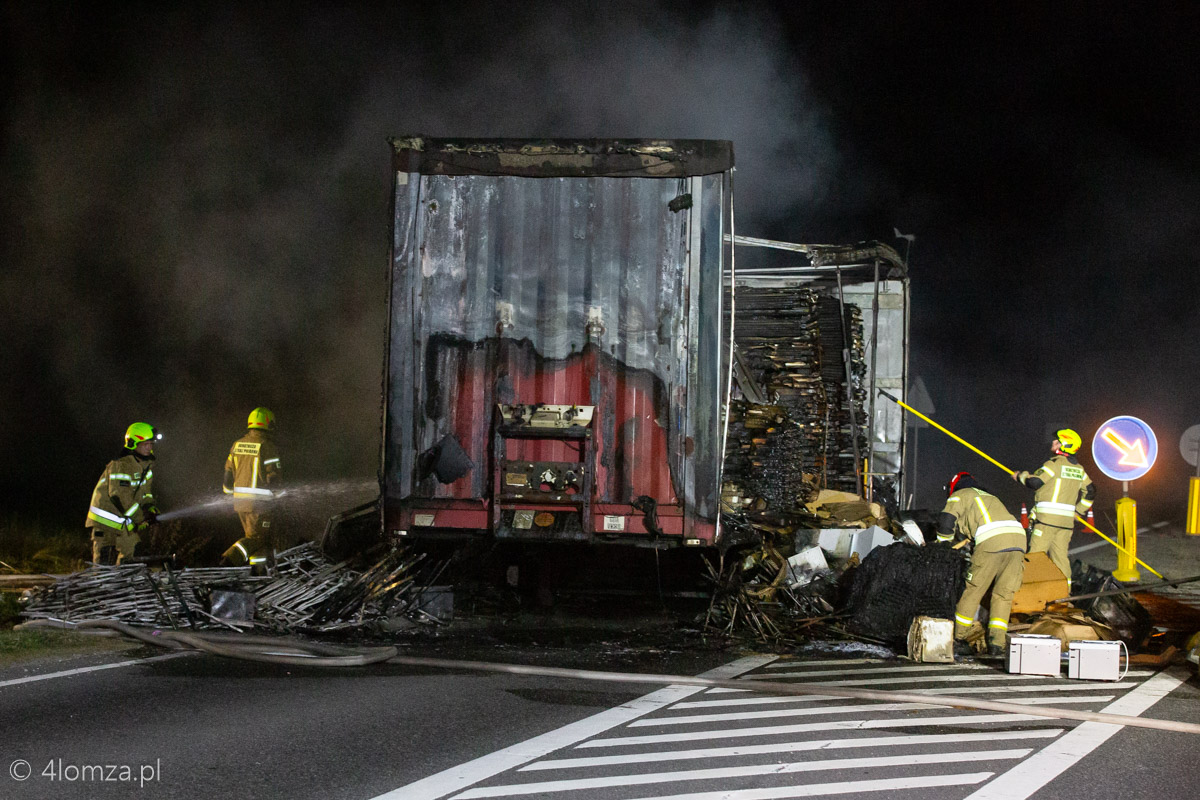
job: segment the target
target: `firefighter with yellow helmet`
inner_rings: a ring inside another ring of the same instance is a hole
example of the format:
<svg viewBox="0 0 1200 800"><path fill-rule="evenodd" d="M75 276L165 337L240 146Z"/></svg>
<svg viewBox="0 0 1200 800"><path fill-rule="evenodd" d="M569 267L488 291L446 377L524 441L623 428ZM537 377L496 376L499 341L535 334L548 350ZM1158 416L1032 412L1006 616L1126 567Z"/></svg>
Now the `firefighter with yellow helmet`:
<svg viewBox="0 0 1200 800"><path fill-rule="evenodd" d="M991 595L987 627L988 651L990 655L1001 655L1005 646L1013 597L1022 582L1026 544L1025 532L999 499L984 490L969 472L959 472L946 484L947 502L937 520L937 538L940 543L951 543L957 535L973 541L973 551L966 578L966 586L955 608L955 642L965 642L983 597L990 587Z"/></svg>
<svg viewBox="0 0 1200 800"><path fill-rule="evenodd" d="M225 464L223 484L223 492L233 495L233 503L243 528L244 536L223 554L223 563L235 566L250 565L254 574L264 573L273 563L275 536L272 502L278 493L281 480L280 456L274 440L275 416L268 408L258 407L250 413L247 423L247 433L233 443Z"/></svg>
<svg viewBox="0 0 1200 800"><path fill-rule="evenodd" d="M1013 474L1014 479L1034 490L1033 527L1029 552L1046 552L1051 560L1066 577L1069 588L1071 581L1071 569L1068 550L1075 523L1075 515L1085 515L1095 500L1095 486L1075 455L1083 443L1080 435L1072 429L1059 429L1050 445L1053 455L1035 472L1020 471Z"/></svg>
<svg viewBox="0 0 1200 800"><path fill-rule="evenodd" d="M85 524L91 535L94 564L115 565L133 556L140 539L139 533L156 521L158 513L152 490L153 480L154 443L162 437L153 426L143 422L135 422L126 429L124 440L125 453L108 463L95 486Z"/></svg>

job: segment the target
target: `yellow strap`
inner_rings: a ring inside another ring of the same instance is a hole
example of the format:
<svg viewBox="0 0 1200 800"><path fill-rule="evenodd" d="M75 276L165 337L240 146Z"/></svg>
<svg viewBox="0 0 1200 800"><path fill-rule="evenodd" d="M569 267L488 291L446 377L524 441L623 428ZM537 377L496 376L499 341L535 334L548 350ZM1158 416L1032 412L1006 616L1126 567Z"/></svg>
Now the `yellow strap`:
<svg viewBox="0 0 1200 800"><path fill-rule="evenodd" d="M1011 476L1014 471L930 418L887 392L879 392L907 411L915 415L982 457ZM1087 528L1098 535L1118 550L1130 556L1139 564L1161 579L1165 579L1162 574L1155 570L1139 558L1077 514L1075 518Z"/></svg>

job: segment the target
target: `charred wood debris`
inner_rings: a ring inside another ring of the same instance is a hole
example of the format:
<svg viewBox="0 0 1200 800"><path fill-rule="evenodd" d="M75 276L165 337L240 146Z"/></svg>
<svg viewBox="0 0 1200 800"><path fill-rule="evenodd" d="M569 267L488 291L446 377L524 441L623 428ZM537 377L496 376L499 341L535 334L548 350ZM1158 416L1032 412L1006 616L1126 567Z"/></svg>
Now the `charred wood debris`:
<svg viewBox="0 0 1200 800"><path fill-rule="evenodd" d="M446 565L399 546L378 547L369 552L340 561L331 560L315 543L305 543L277 554L274 575L253 577L247 567L231 567L172 569L169 559L109 566L94 566L28 592L23 616L29 619L52 619L72 622L105 618L135 625L202 630L229 630L316 635L366 633L396 629L396 619L406 619L409 626L437 626L445 623L426 595Z"/></svg>

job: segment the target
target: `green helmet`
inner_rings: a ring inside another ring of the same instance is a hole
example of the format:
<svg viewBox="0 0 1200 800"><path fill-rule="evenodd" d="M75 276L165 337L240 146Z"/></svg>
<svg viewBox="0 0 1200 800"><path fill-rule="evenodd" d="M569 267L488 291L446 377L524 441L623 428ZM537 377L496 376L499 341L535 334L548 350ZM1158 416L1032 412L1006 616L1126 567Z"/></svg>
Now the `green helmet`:
<svg viewBox="0 0 1200 800"><path fill-rule="evenodd" d="M247 428L256 429L274 430L275 418L273 413L270 409L263 407L258 407L251 412L248 418Z"/></svg>
<svg viewBox="0 0 1200 800"><path fill-rule="evenodd" d="M128 427L125 434L125 441L124 446L126 449L133 450L141 443L147 441L154 441L161 438L161 434L158 434L155 428L147 423L141 422L135 422Z"/></svg>

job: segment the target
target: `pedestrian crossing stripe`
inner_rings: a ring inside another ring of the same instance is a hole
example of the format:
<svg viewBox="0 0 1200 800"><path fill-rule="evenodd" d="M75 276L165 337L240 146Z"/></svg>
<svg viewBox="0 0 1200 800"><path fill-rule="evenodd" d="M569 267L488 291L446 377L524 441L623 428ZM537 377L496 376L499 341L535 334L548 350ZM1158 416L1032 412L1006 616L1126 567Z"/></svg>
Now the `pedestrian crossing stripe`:
<svg viewBox="0 0 1200 800"><path fill-rule="evenodd" d="M1105 706L1089 710L1145 709L1132 699L1160 677L1152 671L1132 671L1120 682L1082 682L1044 676L1008 674L985 664L915 665L879 659L810 660L755 657L724 675L748 681L801 682L808 686L867 686L929 696L930 704L851 699L830 695L783 695L723 687L671 686L632 702L382 795L375 800L477 800L512 797L586 797L590 800L674 800L769 800L837 794L891 792L905 788L962 787L948 796L1020 800L1035 792L1018 787L1025 763L1040 763L1038 755L1090 726L1119 731L1119 726L1069 722L1031 714L967 713L936 704L938 695L996 695L1006 703L1031 706ZM1007 794L987 793L993 779L1005 781ZM883 775L904 768L902 777ZM830 775L851 779L831 782Z"/></svg>

